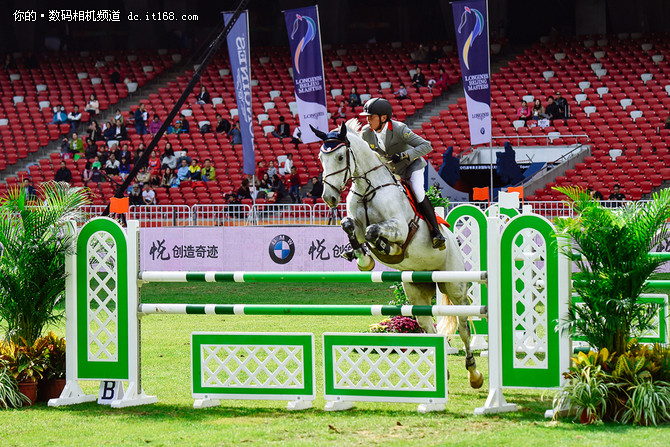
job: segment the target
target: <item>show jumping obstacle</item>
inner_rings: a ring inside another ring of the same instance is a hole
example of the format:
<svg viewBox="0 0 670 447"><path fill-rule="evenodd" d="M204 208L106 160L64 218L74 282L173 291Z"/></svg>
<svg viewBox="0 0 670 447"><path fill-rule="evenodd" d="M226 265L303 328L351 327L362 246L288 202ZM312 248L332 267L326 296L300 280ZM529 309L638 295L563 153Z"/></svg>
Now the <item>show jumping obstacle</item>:
<svg viewBox="0 0 670 447"><path fill-rule="evenodd" d="M49 402L50 407L96 400L96 396L84 394L78 380L127 381L129 385L110 400L113 408L154 403L157 397L145 395L141 385L139 318L153 314L248 315L368 315L471 316L488 318L489 354L489 395L484 406L475 410L475 415L517 410L515 404L506 403L502 388L553 388L561 385L561 373L569 367L570 340L555 332L556 320L567 311L570 282L568 260L560 254L552 223L537 215L505 216L510 220L504 225L495 208L486 216L458 207L447 217L469 255L469 271L463 272L192 272L152 272L139 270L139 223L130 221L126 230L108 218L93 219L80 229L76 243L76 253L67 258L66 313L67 357L66 386L60 397ZM348 409L353 401L419 402L419 411L443 410L447 399L445 336L418 334L325 334L323 344L326 410ZM221 399L276 399L289 401L288 409L309 408L315 397L314 344L313 334L211 333L192 333L193 393L196 408L214 405ZM149 282L399 282L468 281L480 290L472 305L454 306L309 306L285 305L155 304L139 302L139 286ZM476 245L464 245L462 241L473 236L486 242L484 256Z"/></svg>

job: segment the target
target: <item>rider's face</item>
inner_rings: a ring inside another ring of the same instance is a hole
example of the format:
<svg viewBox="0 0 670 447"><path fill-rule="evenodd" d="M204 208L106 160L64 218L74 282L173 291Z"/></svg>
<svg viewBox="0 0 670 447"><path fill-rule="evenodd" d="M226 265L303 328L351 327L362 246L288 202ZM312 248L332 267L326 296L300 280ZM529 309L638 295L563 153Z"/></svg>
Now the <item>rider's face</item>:
<svg viewBox="0 0 670 447"><path fill-rule="evenodd" d="M376 131L379 130L381 122L380 119L379 115L368 115L367 118L368 123L372 129Z"/></svg>

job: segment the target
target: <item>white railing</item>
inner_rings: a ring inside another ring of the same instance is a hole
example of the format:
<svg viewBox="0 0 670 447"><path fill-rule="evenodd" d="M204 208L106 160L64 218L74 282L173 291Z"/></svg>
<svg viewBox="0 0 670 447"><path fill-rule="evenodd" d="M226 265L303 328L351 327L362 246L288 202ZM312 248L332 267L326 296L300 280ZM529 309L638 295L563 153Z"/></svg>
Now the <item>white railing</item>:
<svg viewBox="0 0 670 447"><path fill-rule="evenodd" d="M260 204L252 205L199 204L191 207L182 205L131 206L128 215L129 219L138 220L142 227L238 226L301 226L308 225L339 226L341 220L346 214L346 206L341 202L335 210L322 203L313 204L304 203L300 204ZM532 211L551 220L560 217L568 217L574 214L570 204L562 201L532 201L525 204L532 206ZM102 214L106 207L102 205L89 205L82 208L82 222ZM451 202L445 211L447 213L456 206L467 203L485 210L488 206L488 202ZM603 201L603 206L615 208L623 206L627 201Z"/></svg>

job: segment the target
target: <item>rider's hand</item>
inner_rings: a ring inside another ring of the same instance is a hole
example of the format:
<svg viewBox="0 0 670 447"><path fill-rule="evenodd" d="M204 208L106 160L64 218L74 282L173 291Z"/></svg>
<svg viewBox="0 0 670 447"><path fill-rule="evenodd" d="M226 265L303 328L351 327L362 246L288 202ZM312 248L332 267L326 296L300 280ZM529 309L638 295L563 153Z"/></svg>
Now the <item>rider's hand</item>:
<svg viewBox="0 0 670 447"><path fill-rule="evenodd" d="M401 152L399 153L393 154L390 159L391 159L392 162L397 163L401 161L409 158L409 154L408 156L407 152Z"/></svg>

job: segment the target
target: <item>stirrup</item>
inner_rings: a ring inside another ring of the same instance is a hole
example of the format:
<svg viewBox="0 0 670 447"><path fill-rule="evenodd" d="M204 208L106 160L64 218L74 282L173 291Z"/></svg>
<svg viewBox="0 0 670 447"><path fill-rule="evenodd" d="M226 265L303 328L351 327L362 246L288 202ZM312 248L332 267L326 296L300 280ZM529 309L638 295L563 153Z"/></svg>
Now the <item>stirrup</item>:
<svg viewBox="0 0 670 447"><path fill-rule="evenodd" d="M445 239L441 232L438 229L432 236L432 245L434 249L444 250L446 247L445 243Z"/></svg>

